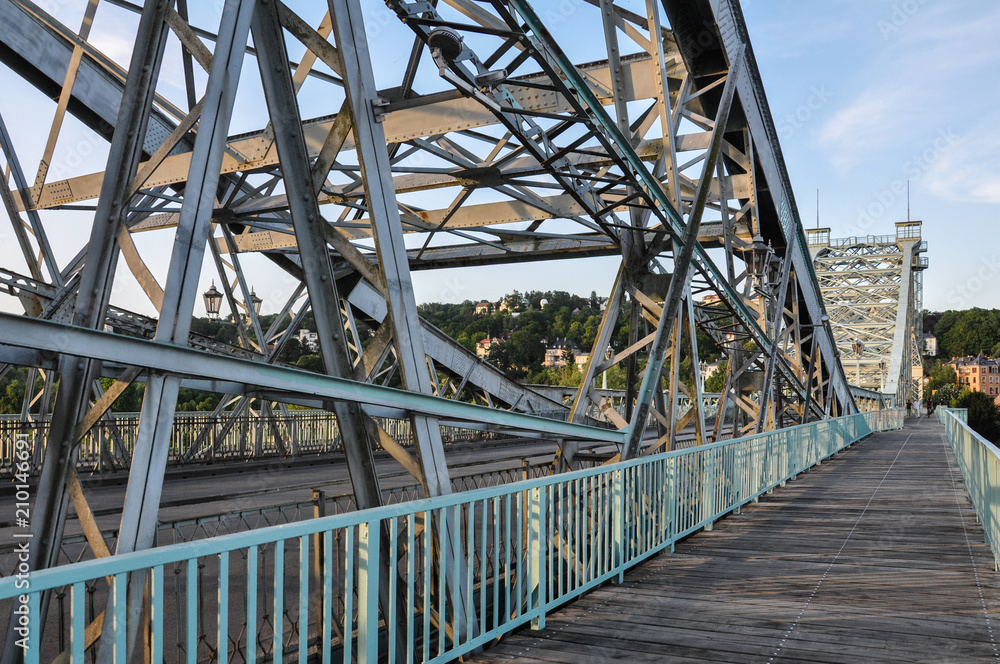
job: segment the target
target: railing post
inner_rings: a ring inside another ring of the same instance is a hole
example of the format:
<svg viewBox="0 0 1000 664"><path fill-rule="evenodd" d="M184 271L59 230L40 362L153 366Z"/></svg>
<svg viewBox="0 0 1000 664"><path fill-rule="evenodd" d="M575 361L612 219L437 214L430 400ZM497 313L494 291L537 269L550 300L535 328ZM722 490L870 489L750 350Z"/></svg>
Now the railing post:
<svg viewBox="0 0 1000 664"><path fill-rule="evenodd" d="M536 630L544 629L545 625L547 594L546 562L547 556L546 536L547 528L547 493L545 487L535 487L530 493L529 532L529 562L531 609L537 613L531 622L531 629Z"/></svg>
<svg viewBox="0 0 1000 664"><path fill-rule="evenodd" d="M702 503L708 523L704 527L704 531L712 531L714 526L714 497L716 462L716 449L707 451L708 463L702 465L703 471L701 487L702 491Z"/></svg>
<svg viewBox="0 0 1000 664"><path fill-rule="evenodd" d="M733 479L731 486L735 485L736 489L734 499L736 506L734 514L741 515L744 493L744 455L746 447L746 443L742 443L734 449L735 462L734 460Z"/></svg>
<svg viewBox="0 0 1000 664"><path fill-rule="evenodd" d="M325 569L324 535L318 531L313 537L313 558L312 562L316 612L317 616L323 616L323 582ZM317 519L326 517L326 493L318 489L312 489L313 503L313 517Z"/></svg>
<svg viewBox="0 0 1000 664"><path fill-rule="evenodd" d="M780 436L781 443L779 447L781 451L781 461L780 468L778 476L782 478L779 484L780 487L785 487L786 483L785 477L787 476L791 467L795 462L793 455L797 450L793 449L791 440L787 434L783 432L779 433L774 434Z"/></svg>
<svg viewBox="0 0 1000 664"><path fill-rule="evenodd" d="M358 664L378 664L379 586L381 525L377 521L359 524L358 533Z"/></svg>
<svg viewBox="0 0 1000 664"><path fill-rule="evenodd" d="M615 564L618 569L617 582L621 584L624 580L624 572L626 559L625 520L624 469L618 469L614 471L613 490L613 523Z"/></svg>
<svg viewBox="0 0 1000 664"><path fill-rule="evenodd" d="M766 477L767 494L773 493L776 474L776 464L775 445L773 432L767 434L766 443L767 450L766 457L767 479Z"/></svg>
<svg viewBox="0 0 1000 664"><path fill-rule="evenodd" d="M671 543L670 548L670 553L675 552L675 543L678 530L677 525L678 498L677 485L677 456L669 458L668 465L668 479L669 483L668 504L669 515L668 520L668 525Z"/></svg>

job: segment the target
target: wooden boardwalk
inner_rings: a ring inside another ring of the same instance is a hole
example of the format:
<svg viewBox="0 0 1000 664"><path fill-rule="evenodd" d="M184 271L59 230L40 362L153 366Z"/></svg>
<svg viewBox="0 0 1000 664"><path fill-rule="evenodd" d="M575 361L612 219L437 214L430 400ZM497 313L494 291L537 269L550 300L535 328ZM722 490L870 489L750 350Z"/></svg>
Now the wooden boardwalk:
<svg viewBox="0 0 1000 664"><path fill-rule="evenodd" d="M956 465L936 420L911 420L903 431L880 434L857 445L717 524L714 531L698 533L678 545L675 553L661 555L627 573L624 585L606 585L547 617L546 630L517 632L471 660L478 662L563 662L577 664L616 661L641 662L1000 662L1000 580Z"/></svg>

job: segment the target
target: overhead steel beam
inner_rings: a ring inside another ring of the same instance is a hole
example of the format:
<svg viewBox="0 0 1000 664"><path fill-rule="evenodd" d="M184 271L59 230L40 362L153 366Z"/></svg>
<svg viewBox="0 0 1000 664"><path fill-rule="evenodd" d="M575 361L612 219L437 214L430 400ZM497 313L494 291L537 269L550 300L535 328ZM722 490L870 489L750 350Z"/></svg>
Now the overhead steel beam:
<svg viewBox="0 0 1000 664"><path fill-rule="evenodd" d="M318 374L288 367L266 365L246 359L227 357L189 348L74 327L69 325L34 319L0 312L0 347L24 349L26 364L32 364L31 358L43 353L70 356L89 356L98 361L119 362L124 365L142 366L152 371L209 381L216 380L244 386L245 393L255 389L327 399L352 401L390 409L400 413L421 412L444 419L473 422L520 429L538 430L554 437L609 442L622 442L623 432L560 421L518 412L486 407L409 391ZM13 358L14 354L2 356L6 361Z"/></svg>
<svg viewBox="0 0 1000 664"><path fill-rule="evenodd" d="M67 68L79 39L37 5L27 0L0 2L0 60L51 98L59 97ZM116 128L127 72L88 44L84 44L84 52L68 106L69 111L91 129L110 140ZM144 153L152 155L184 113L157 97L157 108L150 111L146 127L142 128ZM99 184L91 197L96 197L100 190ZM169 109L176 112L169 115L161 109Z"/></svg>
<svg viewBox="0 0 1000 664"><path fill-rule="evenodd" d="M450 99L440 100L440 96L432 97L421 104L419 98L379 108L385 115L383 130L389 143L397 143L459 131L471 130L496 124L496 117L472 100L452 94ZM222 167L224 174L277 165L278 161L271 137L265 132L256 132L249 135L234 136L228 144L228 153ZM41 208L91 199L98 193L103 173L93 173L48 183L42 189L36 203ZM146 187L176 184L184 181L191 156L181 145L171 156L167 157L146 182ZM651 62L647 57L639 56L623 64L623 71L629 82L629 99L651 98L655 93L648 84ZM306 120L302 126L311 159L317 157L334 122L330 117ZM543 112L555 112L562 109L557 95L536 95L523 92L517 93L526 108ZM59 36L49 35L44 43L52 51L40 56L45 63L52 63L46 74L57 72L65 45ZM607 64L598 63L584 68L602 98L607 100L609 93L603 83L609 76ZM108 89L96 101L88 96L69 108L82 113L97 101L99 110L110 104L106 98L114 95L113 89ZM0 44L7 40L22 48L18 35L8 35L0 24ZM174 126L164 118L157 126L163 139L172 132ZM85 57L79 80L81 84L89 80L86 74L88 61ZM355 150L354 139L351 135L345 140L342 150ZM462 176L461 172L440 182L442 187ZM406 178L397 178L401 190L407 190ZM146 151L151 155L158 145L149 144ZM530 83L536 76L522 79ZM696 134L687 140L698 141ZM90 68L102 71L90 62ZM68 61L71 45L65 56Z"/></svg>

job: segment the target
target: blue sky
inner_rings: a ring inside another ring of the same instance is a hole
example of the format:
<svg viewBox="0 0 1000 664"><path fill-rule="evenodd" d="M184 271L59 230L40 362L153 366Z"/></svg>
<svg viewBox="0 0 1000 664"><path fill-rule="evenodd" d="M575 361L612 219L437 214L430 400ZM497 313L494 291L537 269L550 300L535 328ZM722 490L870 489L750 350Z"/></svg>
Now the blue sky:
<svg viewBox="0 0 1000 664"><path fill-rule="evenodd" d="M959 4L932 0L825 0L744 0L744 11L802 218L808 226L816 222L816 188L820 188L822 225L831 227L835 237L894 233L893 222L906 220L906 180L911 182L912 219L923 219L931 268L925 274L925 308L1000 307L1000 243L995 232L1000 191L999 127L1000 5L986 0L965 0ZM606 258L420 273L413 276L418 301L455 301L497 297L512 290L564 290L581 294L609 291L618 260ZM0 65L0 108L31 181L55 107L53 102ZM535 0L538 10L553 17L550 27L567 52L579 61L598 59L603 43L594 9L578 0ZM363 4L381 85L397 85L413 35L378 1ZM49 180L103 170L107 153L106 143L68 116ZM118 62L127 63L136 16L102 2L90 41ZM91 222L88 213L45 214L51 240L61 261L67 261L84 242ZM255 130L265 123L254 61L247 59L231 133ZM246 255L243 259L269 312L280 306L278 294L294 285L260 256ZM169 231L137 235L135 241L155 273L164 275L169 255ZM131 277L120 270L113 299L143 313L155 313ZM303 116L334 113L320 84L310 79L300 95ZM172 40L161 77L161 92L181 102L182 79ZM0 263L24 271L8 225L0 229ZM52 2L58 19L78 27L86 2ZM301 0L290 2L317 25L326 4ZM422 67L418 81L434 90L442 84L431 67ZM220 3L197 5L206 15L198 22L207 27L219 22L211 10ZM632 11L644 11L643 0L622 0ZM206 289L212 272L208 264L202 276ZM0 308L19 309L8 297Z"/></svg>

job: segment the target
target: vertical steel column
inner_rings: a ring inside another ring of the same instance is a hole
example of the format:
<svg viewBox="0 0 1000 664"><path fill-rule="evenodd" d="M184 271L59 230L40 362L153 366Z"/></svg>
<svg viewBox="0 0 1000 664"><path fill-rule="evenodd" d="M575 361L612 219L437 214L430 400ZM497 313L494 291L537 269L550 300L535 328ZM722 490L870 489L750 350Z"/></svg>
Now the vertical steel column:
<svg viewBox="0 0 1000 664"><path fill-rule="evenodd" d="M353 118L353 129L381 276L384 282L389 318L383 324L391 324L399 369L404 388L411 391L432 394L432 387L422 335L422 326L418 315L392 177L390 158L380 116L376 116L377 93L359 0L329 0L336 41L343 64L343 77L348 102ZM433 496L451 493L451 484L437 418L412 413L410 417L427 495ZM458 540L461 527L452 516L436 520L441 570L456 569L472 562L463 560ZM451 597L453 629L456 636L467 629L470 636L477 630L477 621L468 622L465 617L475 610L468 606L464 572L453 577L449 574L446 584ZM440 616L442 624L448 618Z"/></svg>
<svg viewBox="0 0 1000 664"><path fill-rule="evenodd" d="M352 114L356 148L363 176L367 204L377 251L379 267L383 279L402 381L407 390L429 394L433 392L427 365L419 318L414 297L399 212L397 206L384 130L375 109L378 99L359 0L328 0L334 19L334 32L343 64L343 77ZM411 419L428 497L452 492L437 418L412 414Z"/></svg>
<svg viewBox="0 0 1000 664"><path fill-rule="evenodd" d="M691 261L698 238L698 231L710 188L710 184L721 149L738 78L743 58L737 58L729 72L718 108L709 149L704 161L701 180L680 242L674 242L674 272L664 303L656 334L650 348L647 366L637 398L635 410L630 419L629 436L622 454L622 460L633 458L639 453L644 432L644 424L649 413L654 390L660 389L660 377L670 336L670 329L678 314L682 297L690 290L688 282L691 274Z"/></svg>
<svg viewBox="0 0 1000 664"><path fill-rule="evenodd" d="M107 167L95 214L73 320L74 326L96 329L103 323L118 255L117 236L127 210L131 181L138 168L166 37L165 17L172 4L169 0L150 0L142 12L107 162ZM89 388L96 365L88 359L64 356L60 361L61 384L46 449L33 511L31 535L33 539L29 564L31 569L51 567L57 561L68 504L66 482L75 465L77 450L75 432L88 407ZM16 661L20 656L9 631L0 660L6 664ZM46 615L47 594L42 603L40 615Z"/></svg>
<svg viewBox="0 0 1000 664"><path fill-rule="evenodd" d="M155 341L186 346L206 246L208 242L224 150L254 7L254 0L226 0L205 97L205 105L193 151L186 189L175 238ZM119 554L150 547L153 542L180 381L178 376L150 375L146 388L116 549ZM133 649L143 601L143 584L133 579L128 592L129 651ZM106 623L99 658L100 663L110 662L111 650L108 646L110 623Z"/></svg>
<svg viewBox="0 0 1000 664"><path fill-rule="evenodd" d="M260 73L279 158L288 203L321 346L325 372L329 375L350 379L354 372L342 320L339 295L323 227L326 223L320 212L296 98L295 87L277 9L277 0L259 0L252 26ZM376 426L356 402L333 402L332 407L336 415L358 510L373 508L381 504L381 494L372 452L373 442L369 435ZM402 617L403 599L390 596L388 582L375 585L384 615ZM397 573L390 556L389 529L377 526L386 545L380 548L376 542L369 542L375 552L381 551L381 576L386 579ZM395 647L405 649L404 630L397 630L400 637ZM399 610L394 613L389 610L394 601Z"/></svg>
<svg viewBox="0 0 1000 664"><path fill-rule="evenodd" d="M227 0L223 15L207 91L205 109L200 122L169 269L163 305L155 337L157 341L186 345L205 250L209 237L210 224L225 144L254 4L254 0ZM170 432L173 422L179 377L150 376L144 397L142 415L125 502L117 553L146 548L152 538Z"/></svg>
<svg viewBox="0 0 1000 664"><path fill-rule="evenodd" d="M697 327L695 318L693 296L689 288L686 297L686 306L685 315L691 346L691 364L693 387L692 401L695 412L696 441L698 445L708 444L704 413L703 391L699 366L699 353L697 337Z"/></svg>
<svg viewBox="0 0 1000 664"><path fill-rule="evenodd" d="M773 407L773 418L777 418L779 414L774 384L775 380L775 366L778 361L778 355L781 350L781 331L784 326L785 301L787 296L792 265L792 255L796 250L797 244L792 244L787 249L783 262L779 286L775 298L773 317L770 327L770 331L774 342L768 356L759 414L756 425L756 433L761 433L766 430L768 422L768 414ZM808 409L809 394L807 389L805 398ZM777 425L776 421L772 420L772 428ZM766 312L766 297L764 307Z"/></svg>
<svg viewBox="0 0 1000 664"><path fill-rule="evenodd" d="M254 42L257 46L259 68L273 130L291 216L321 346L325 370L328 375L349 378L353 375L353 364L349 355L340 310L340 299L322 227L325 222L320 213L316 195L313 191L309 160L297 106L293 80L274 0L261 0L253 22ZM341 434L359 510L381 505L378 481L365 424L366 417L357 403L333 403Z"/></svg>

